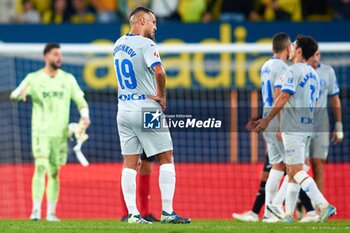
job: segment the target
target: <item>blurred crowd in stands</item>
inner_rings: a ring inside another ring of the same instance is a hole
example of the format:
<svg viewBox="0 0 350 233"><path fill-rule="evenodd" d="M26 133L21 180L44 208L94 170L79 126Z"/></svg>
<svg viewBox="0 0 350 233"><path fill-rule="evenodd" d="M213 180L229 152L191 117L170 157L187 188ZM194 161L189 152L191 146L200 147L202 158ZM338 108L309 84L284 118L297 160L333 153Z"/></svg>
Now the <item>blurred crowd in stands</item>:
<svg viewBox="0 0 350 233"><path fill-rule="evenodd" d="M0 23L4 24L9 23L33 24L40 23L46 24L51 23L105 23L122 22L126 21L131 10L138 6L143 6L151 8L155 13L159 21L168 20L179 21L189 23L217 21L290 21L294 22L305 21L337 21L350 19L350 0L0 0Z"/></svg>

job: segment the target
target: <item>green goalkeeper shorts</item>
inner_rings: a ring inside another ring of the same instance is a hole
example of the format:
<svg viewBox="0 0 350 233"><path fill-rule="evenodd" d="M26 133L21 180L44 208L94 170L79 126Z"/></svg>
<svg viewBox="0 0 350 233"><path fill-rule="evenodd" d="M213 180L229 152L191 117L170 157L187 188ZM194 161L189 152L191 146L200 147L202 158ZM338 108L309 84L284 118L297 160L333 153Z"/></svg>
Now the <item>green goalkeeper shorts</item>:
<svg viewBox="0 0 350 233"><path fill-rule="evenodd" d="M66 164L67 160L67 138L65 137L55 137L41 136L33 135L32 138L32 148L33 156L35 159L46 158L48 159L49 163L54 165L58 165L58 166Z"/></svg>

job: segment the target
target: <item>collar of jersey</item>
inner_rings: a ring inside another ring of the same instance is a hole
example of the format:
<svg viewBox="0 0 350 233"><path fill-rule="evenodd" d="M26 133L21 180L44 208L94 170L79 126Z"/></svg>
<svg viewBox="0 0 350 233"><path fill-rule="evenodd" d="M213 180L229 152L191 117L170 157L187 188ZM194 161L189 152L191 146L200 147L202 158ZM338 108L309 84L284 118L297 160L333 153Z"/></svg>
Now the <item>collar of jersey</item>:
<svg viewBox="0 0 350 233"><path fill-rule="evenodd" d="M133 34L127 33L126 36L139 36L141 34Z"/></svg>

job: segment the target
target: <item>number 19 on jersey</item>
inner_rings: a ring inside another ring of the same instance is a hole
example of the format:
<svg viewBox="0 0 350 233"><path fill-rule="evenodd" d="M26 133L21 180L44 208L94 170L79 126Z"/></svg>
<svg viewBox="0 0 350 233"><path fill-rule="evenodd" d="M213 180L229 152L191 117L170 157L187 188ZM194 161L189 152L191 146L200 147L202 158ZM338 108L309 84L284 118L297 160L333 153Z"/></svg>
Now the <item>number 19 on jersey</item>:
<svg viewBox="0 0 350 233"><path fill-rule="evenodd" d="M137 83L133 66L130 60L128 59L123 59L120 63L119 59L115 59L115 61L114 62L117 76L119 85L121 89L125 89L126 88L130 89L134 89L137 87Z"/></svg>

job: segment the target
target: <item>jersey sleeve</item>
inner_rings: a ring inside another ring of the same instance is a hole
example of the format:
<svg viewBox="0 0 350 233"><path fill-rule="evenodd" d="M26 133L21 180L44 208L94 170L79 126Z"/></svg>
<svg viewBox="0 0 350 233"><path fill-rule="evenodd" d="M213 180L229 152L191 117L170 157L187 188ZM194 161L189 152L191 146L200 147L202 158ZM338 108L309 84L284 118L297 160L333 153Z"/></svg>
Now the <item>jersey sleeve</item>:
<svg viewBox="0 0 350 233"><path fill-rule="evenodd" d="M80 111L81 107L82 108L88 107L88 105L84 97L84 93L79 86L76 80L72 75L71 77L71 86L72 90L71 95L72 100L74 101Z"/></svg>
<svg viewBox="0 0 350 233"><path fill-rule="evenodd" d="M145 46L144 50L144 54L143 52L144 59L147 65L147 67L152 68L157 65L161 64L161 60L159 54L159 53L155 44L153 43L149 43Z"/></svg>
<svg viewBox="0 0 350 233"><path fill-rule="evenodd" d="M292 67L289 67L286 72L284 76L283 82L282 85L282 92L286 92L292 95L294 95L297 86L299 81L298 78L298 76L295 70L292 69Z"/></svg>
<svg viewBox="0 0 350 233"><path fill-rule="evenodd" d="M18 100L18 101L22 100L21 93L21 92L26 86L26 95L32 96L32 88L30 84L30 80L32 79L32 74L28 74L15 90L12 91L10 95L10 99L14 100Z"/></svg>
<svg viewBox="0 0 350 233"><path fill-rule="evenodd" d="M329 96L334 96L339 95L339 88L335 73L334 69L331 67L330 66L329 79L329 83L330 81L329 86Z"/></svg>

